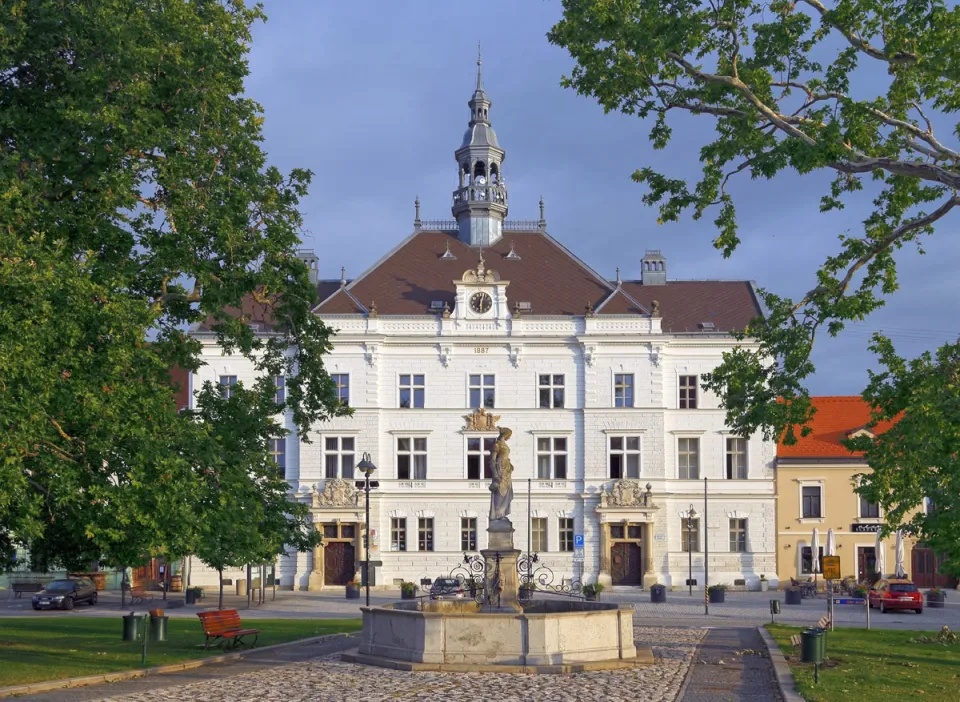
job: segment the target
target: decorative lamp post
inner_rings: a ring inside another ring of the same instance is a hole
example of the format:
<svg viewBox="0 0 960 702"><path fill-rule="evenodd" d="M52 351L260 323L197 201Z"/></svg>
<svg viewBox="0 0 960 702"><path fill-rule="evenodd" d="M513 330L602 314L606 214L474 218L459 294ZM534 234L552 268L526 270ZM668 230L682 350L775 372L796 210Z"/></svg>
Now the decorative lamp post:
<svg viewBox="0 0 960 702"><path fill-rule="evenodd" d="M370 476L376 471L376 467L371 460L370 453L364 452L362 459L356 468L364 474L365 512L364 557L364 578L366 602L366 606L370 606L370 589L369 566L370 555L369 550L370 516L370 493L371 487Z"/></svg>
<svg viewBox="0 0 960 702"><path fill-rule="evenodd" d="M688 579L689 595L692 596L692 556L694 545L693 541L694 527L694 521L697 519L698 515L693 505L691 504L686 514L687 522L687 537L688 565Z"/></svg>

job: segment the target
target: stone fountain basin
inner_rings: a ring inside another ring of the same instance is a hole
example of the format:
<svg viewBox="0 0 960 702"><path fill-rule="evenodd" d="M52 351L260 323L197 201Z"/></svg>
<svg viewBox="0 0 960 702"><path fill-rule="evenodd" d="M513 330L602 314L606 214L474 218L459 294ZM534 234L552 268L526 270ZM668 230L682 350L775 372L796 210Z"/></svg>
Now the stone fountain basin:
<svg viewBox="0 0 960 702"><path fill-rule="evenodd" d="M480 612L478 604L471 600L404 602L381 607L361 607L363 627L361 644L356 654L344 655L346 660L408 670L503 670L518 667L520 672L575 672L581 670L625 667L653 661L647 650L639 657L634 643L633 606L574 600L545 600L529 606L521 613L500 613Z"/></svg>

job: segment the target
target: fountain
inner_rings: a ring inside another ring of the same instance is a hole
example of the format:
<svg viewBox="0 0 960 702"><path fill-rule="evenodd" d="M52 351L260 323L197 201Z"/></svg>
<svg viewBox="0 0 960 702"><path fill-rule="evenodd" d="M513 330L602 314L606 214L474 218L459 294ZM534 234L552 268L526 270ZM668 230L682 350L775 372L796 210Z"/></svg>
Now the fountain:
<svg viewBox="0 0 960 702"><path fill-rule="evenodd" d="M343 660L395 669L464 672L562 673L621 668L654 662L650 649L637 650L633 639L633 606L576 600L548 599L520 606L518 563L520 551L514 547L514 530L509 517L513 496L509 441L512 431L503 426L491 451L493 473L487 549L481 550L483 561L483 589L479 599L407 601L381 607L361 607L363 621L360 647L342 655Z"/></svg>

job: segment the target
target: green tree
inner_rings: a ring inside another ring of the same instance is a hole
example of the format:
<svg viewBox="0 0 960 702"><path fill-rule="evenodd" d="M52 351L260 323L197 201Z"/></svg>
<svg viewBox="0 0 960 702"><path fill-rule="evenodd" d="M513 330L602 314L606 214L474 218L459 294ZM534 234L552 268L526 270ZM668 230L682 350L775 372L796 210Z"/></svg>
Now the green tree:
<svg viewBox="0 0 960 702"><path fill-rule="evenodd" d="M201 449L193 458L201 483L195 495L196 511L201 520L197 525L198 537L194 554L219 572L220 577L219 608L223 608L223 569L272 561L288 547L304 552L320 542L320 534L313 528L308 505L288 500L288 485L270 452L270 440L284 436L284 431L275 420L274 387L268 379L262 379L250 390L239 384L232 387L229 399L222 396L220 389L207 381L197 396L197 410L191 413L207 436L196 445Z"/></svg>
<svg viewBox="0 0 960 702"><path fill-rule="evenodd" d="M768 3L737 0L563 0L564 15L548 34L549 41L568 50L577 64L563 84L597 100L605 108L651 120L649 136L655 149L667 147L677 115L687 113L711 120L715 130L699 151L702 176L695 185L642 166L632 177L647 188L643 201L658 208L660 222L675 221L686 211L696 219L714 212L715 246L728 257L739 244L735 202L727 187L733 178L769 179L784 171L833 173L834 178L819 202L823 212L853 203L870 208L858 236L844 236L815 273L808 293L798 300L762 291L769 313L738 336L756 339L757 349L736 348L705 381L720 396L731 428L745 436L761 430L767 438L795 442L798 431L806 434L812 409L805 383L815 369L809 358L817 333L839 334L847 323L864 319L897 289L896 252L934 232L934 225L960 204L960 151L957 146L958 125L945 129L960 104L960 9L938 0L778 0ZM897 357L887 339L876 337L873 346L888 369L865 390L864 398L877 406L877 419L888 419L896 407L925 438L939 430L928 406L906 387L916 373L946 372L941 363L957 351L952 343L914 369ZM928 451L899 454L898 469L878 458L883 451L896 452L890 436L869 456L875 472L864 485L896 516L919 504L920 490L899 494L871 488L895 483L892 471L957 475L952 447L935 440L943 452L935 462ZM951 517L921 518L910 528L927 541L960 530L960 510ZM925 398L939 402L934 414L946 419L958 397L953 390Z"/></svg>
<svg viewBox="0 0 960 702"><path fill-rule="evenodd" d="M298 168L285 175L267 164L262 145L263 111L244 92L251 26L264 18L261 8L238 0L112 0L108 1L11 0L0 13L0 417L0 547L8 557L14 542L26 542L49 563L107 553L124 531L140 533L142 554L176 552L184 518L143 517L169 499L179 504L178 489L192 480L172 441L184 419L169 415L174 400L167 371L174 363L193 371L200 365L199 344L183 330L202 321L210 325L227 352L244 353L263 376L285 375L287 406L303 439L312 423L343 412L322 360L330 345L330 332L311 312L317 293L295 251L302 220L297 206L309 183L310 172ZM269 334L255 334L248 323L259 320Z"/></svg>

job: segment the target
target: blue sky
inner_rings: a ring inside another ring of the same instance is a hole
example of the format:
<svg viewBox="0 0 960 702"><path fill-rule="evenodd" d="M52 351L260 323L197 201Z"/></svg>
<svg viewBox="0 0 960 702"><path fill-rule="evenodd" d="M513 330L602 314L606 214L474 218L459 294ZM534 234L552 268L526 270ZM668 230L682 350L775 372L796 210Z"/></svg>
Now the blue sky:
<svg viewBox="0 0 960 702"><path fill-rule="evenodd" d="M713 131L711 118L685 117L676 123L674 140L665 151L654 152L647 138L648 126L636 118L605 113L596 103L558 85L573 63L566 52L549 44L544 35L561 15L557 0L489 0L474 3L433 0L351 3L322 0L265 0L268 22L255 28L247 92L265 108L266 147L271 162L284 170L302 166L315 172L310 194L302 203L308 233L305 241L319 253L322 278L339 278L341 264L353 278L412 231L414 197L420 195L423 218L450 218L450 196L457 180L454 154L469 118L467 104L475 82L477 42L483 46L484 87L493 102L490 117L506 155L504 173L510 192L510 219L536 219L539 195L544 195L549 233L610 279L618 265L626 278L638 278L644 249L661 249L667 260L670 279L749 279L780 294L798 296L813 286L815 267L837 247L838 234L857 234L867 209L849 206L843 213L819 214L818 203L830 174L782 175L769 182L742 181L735 187L743 245L726 261L712 246L712 217L658 226L656 210L642 205L643 188L629 179L634 170L650 165L673 177L698 177L698 150ZM818 372L810 387L817 394L855 394L861 392L874 361L866 347L872 330L885 330L908 357L960 336L960 279L954 272L960 260L960 244L953 235L960 226L960 215L942 221L938 233L924 242L924 257L912 245L899 252L901 290L878 312L837 339L820 339L815 355Z"/></svg>

